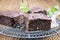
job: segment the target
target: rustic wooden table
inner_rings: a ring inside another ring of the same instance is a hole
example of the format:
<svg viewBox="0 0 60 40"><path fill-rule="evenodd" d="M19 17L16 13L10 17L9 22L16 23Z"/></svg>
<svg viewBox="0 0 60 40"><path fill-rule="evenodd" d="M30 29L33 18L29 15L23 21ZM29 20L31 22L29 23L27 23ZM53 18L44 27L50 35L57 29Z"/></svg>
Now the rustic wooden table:
<svg viewBox="0 0 60 40"><path fill-rule="evenodd" d="M19 10L20 4L21 3L25 3L28 7L32 8L30 7L38 7L47 8L51 6L56 5L60 6L60 2L59 4L60 0L0 0L0 11L2 11L13 10L11 11L16 10L14 11ZM45 38L40 39L42 40L60 40L60 34L57 34L57 35ZM18 39L20 38L14 38L8 37L1 35L0 36L0 40L26 40L24 39L20 39L22 38ZM39 38L38 40L40 40ZM27 40L28 40L28 39L27 38ZM33 39L32 38L32 40L33 40ZM37 40L37 39L36 38L36 40Z"/></svg>

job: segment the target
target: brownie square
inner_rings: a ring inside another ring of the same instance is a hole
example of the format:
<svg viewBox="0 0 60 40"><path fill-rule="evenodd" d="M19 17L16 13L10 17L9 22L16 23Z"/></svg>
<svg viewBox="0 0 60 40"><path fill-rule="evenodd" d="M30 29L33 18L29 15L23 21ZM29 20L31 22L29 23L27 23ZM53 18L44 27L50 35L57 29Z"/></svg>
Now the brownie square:
<svg viewBox="0 0 60 40"><path fill-rule="evenodd" d="M18 25L19 25L24 22L24 17L21 12L17 11L0 11L0 24L8 26L15 27Z"/></svg>
<svg viewBox="0 0 60 40"><path fill-rule="evenodd" d="M46 16L47 15L41 14L27 14L25 18L25 20L26 30L31 31L44 30L49 30L51 27L51 19Z"/></svg>

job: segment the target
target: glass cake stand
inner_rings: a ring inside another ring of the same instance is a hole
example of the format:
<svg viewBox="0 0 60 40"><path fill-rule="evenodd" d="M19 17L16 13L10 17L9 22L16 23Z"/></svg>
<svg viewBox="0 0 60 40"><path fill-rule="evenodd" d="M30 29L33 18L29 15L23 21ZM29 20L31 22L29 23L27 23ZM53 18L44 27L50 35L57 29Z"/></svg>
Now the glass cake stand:
<svg viewBox="0 0 60 40"><path fill-rule="evenodd" d="M16 28L8 27L1 25L0 26L0 34L3 35L11 37L22 38L40 38L52 36L57 34L60 33L60 27L58 26L55 27L50 29L50 30L45 31L39 30L41 31L26 31L22 30L22 32L20 29Z"/></svg>

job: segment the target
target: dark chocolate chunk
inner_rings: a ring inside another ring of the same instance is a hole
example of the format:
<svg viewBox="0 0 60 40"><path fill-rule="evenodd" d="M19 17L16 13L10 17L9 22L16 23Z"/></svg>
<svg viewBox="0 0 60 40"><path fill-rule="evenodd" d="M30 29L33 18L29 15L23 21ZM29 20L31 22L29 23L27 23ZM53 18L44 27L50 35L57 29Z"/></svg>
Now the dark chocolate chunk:
<svg viewBox="0 0 60 40"><path fill-rule="evenodd" d="M31 11L28 11L28 13L31 13Z"/></svg>

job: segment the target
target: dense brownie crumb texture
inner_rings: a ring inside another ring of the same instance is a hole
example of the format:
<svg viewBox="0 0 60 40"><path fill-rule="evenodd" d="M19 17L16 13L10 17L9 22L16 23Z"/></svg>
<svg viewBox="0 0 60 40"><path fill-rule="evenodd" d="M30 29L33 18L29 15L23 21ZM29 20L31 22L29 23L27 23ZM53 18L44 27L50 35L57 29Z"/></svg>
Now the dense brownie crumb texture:
<svg viewBox="0 0 60 40"><path fill-rule="evenodd" d="M3 25L10 27L17 28L21 29L20 30L24 29L28 31L32 31L43 30L49 30L51 27L51 20L48 16L47 18L47 14L46 10L36 7L33 8L26 13L25 13L21 11L0 11L0 24Z"/></svg>

